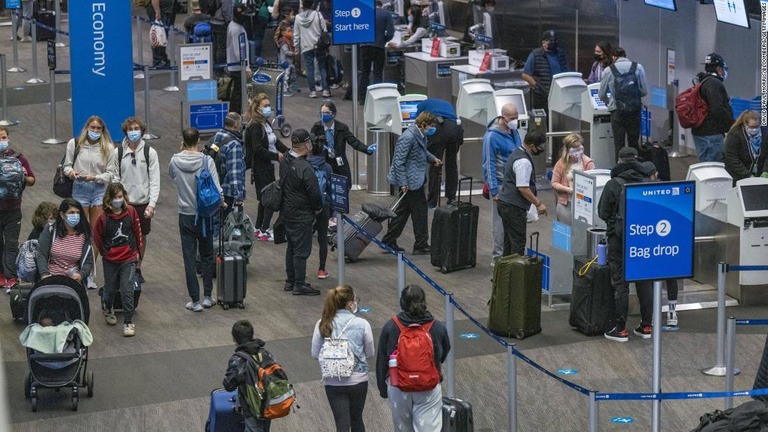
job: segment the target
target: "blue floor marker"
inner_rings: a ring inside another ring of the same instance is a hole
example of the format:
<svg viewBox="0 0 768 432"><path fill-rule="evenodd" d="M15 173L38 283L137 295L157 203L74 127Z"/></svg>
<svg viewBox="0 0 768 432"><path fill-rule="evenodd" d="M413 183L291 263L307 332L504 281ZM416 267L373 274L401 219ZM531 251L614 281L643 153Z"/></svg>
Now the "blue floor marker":
<svg viewBox="0 0 768 432"><path fill-rule="evenodd" d="M463 333L458 336L462 339L477 339L481 336L479 334L473 333Z"/></svg>
<svg viewBox="0 0 768 432"><path fill-rule="evenodd" d="M662 326L662 331L677 331L681 328L678 326Z"/></svg>
<svg viewBox="0 0 768 432"><path fill-rule="evenodd" d="M629 424L634 422L634 418L629 417L625 417L621 416L623 417L615 417L611 419L611 422L621 424Z"/></svg>
<svg viewBox="0 0 768 432"><path fill-rule="evenodd" d="M358 311L361 313L369 313L371 312L371 308L369 307L367 308L358 308Z"/></svg>
<svg viewBox="0 0 768 432"><path fill-rule="evenodd" d="M575 375L579 373L579 371L575 369L558 369L556 372L561 375Z"/></svg>

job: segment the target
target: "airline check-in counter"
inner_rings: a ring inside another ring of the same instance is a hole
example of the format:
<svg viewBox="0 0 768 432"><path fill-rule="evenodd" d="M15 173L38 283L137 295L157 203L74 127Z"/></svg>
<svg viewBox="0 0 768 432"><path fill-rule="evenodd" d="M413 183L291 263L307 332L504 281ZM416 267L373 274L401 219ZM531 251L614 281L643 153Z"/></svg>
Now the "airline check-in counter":
<svg viewBox="0 0 768 432"><path fill-rule="evenodd" d="M553 76L548 99L549 110L548 125L548 130L551 137L548 141L547 158L553 165L559 156L563 137L569 133L574 132L581 133L582 107L582 94L588 90L580 72L564 72ZM613 168L611 166L601 168Z"/></svg>
<svg viewBox="0 0 768 432"><path fill-rule="evenodd" d="M610 113L606 105L598 96L600 85L598 82L587 86L587 91L581 93L582 97L581 107L582 133L584 140L585 154L589 155L593 160L596 168L611 169L616 163L615 152L615 148L610 120Z"/></svg>
<svg viewBox="0 0 768 432"><path fill-rule="evenodd" d="M364 119L366 127L366 145L377 144L377 149L371 157L366 158L367 168L366 172L368 193L376 195L390 195L390 186L387 180L387 175L391 162L395 142L401 131L401 115L398 100L400 94L396 84L388 83L372 85L368 87L364 107Z"/></svg>
<svg viewBox="0 0 768 432"><path fill-rule="evenodd" d="M440 52L450 57L433 57L430 52L415 52L405 53L405 81L406 93L426 94L429 98L437 98L452 102L451 85L451 67L468 64L468 57L459 56L459 45L441 42L441 46L449 45L446 52ZM456 56L452 56L455 50Z"/></svg>

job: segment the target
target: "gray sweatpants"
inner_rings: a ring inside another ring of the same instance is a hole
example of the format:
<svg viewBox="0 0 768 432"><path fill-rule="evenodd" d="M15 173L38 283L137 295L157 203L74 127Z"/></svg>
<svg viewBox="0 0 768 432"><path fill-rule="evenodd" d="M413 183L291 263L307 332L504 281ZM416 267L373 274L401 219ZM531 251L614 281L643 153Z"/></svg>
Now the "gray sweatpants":
<svg viewBox="0 0 768 432"><path fill-rule="evenodd" d="M492 259L495 260L503 256L504 246L504 232L502 220L498 212L498 201L491 200L492 206L492 222L491 227L493 240Z"/></svg>
<svg viewBox="0 0 768 432"><path fill-rule="evenodd" d="M113 263L103 259L104 276L105 282L102 303L112 307L116 293L119 291L123 305L123 315L125 324L132 323L132 317L134 310L134 275L136 266L136 262Z"/></svg>
<svg viewBox="0 0 768 432"><path fill-rule="evenodd" d="M442 397L440 383L433 390L421 392L403 392L396 387L388 386L388 399L392 413L394 432L433 432L442 430Z"/></svg>

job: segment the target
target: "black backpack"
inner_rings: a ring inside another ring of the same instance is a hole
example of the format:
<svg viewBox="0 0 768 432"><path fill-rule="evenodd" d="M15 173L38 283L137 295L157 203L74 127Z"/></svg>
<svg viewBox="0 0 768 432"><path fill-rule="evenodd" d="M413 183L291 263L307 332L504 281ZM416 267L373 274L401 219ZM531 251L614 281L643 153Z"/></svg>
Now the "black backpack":
<svg viewBox="0 0 768 432"><path fill-rule="evenodd" d="M124 153L123 152L123 147L121 142L117 147L118 153L118 172L122 182L122 161ZM148 178L150 175L149 163L150 159L150 147L145 141L143 151L147 167L147 172ZM77 155L78 148L75 154L75 159Z"/></svg>
<svg viewBox="0 0 768 432"><path fill-rule="evenodd" d="M622 74L617 69L614 64L610 65L614 80L613 97L616 103L617 109L620 113L638 113L642 107L641 96L639 82L636 72L637 63L632 62L630 69L626 73Z"/></svg>

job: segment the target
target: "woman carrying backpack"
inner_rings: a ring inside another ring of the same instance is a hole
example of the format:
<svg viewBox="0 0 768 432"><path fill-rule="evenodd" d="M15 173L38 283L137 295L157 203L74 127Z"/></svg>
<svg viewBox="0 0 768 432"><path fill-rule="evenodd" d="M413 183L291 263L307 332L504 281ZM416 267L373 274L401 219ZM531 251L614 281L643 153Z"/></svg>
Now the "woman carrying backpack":
<svg viewBox="0 0 768 432"><path fill-rule="evenodd" d="M358 300L351 286L342 285L328 291L321 318L317 323L314 329L311 352L312 357L319 360L327 397L333 413L337 432L364 432L363 413L367 394L369 365L366 359L374 356L374 341L370 324L366 320L354 316L358 309ZM342 349L346 340L347 359L340 360L332 353L341 348Z"/></svg>
<svg viewBox="0 0 768 432"><path fill-rule="evenodd" d="M447 332L443 323L436 321L427 309L424 290L415 285L409 285L403 291L400 298L400 306L403 310L385 324L380 335L376 366L377 384L381 397L389 400L395 431L431 432L442 430L442 399L440 383L442 379L440 368L451 348ZM433 360L428 364L422 364L415 360L427 354ZM396 366L390 367L390 359L396 360ZM394 371L398 372L396 376L389 376Z"/></svg>
<svg viewBox="0 0 768 432"><path fill-rule="evenodd" d="M307 160L312 166L317 176L323 203L323 209L316 215L315 226L317 236L319 255L319 268L317 274L318 279L327 279L330 275L326 270L326 264L328 252L328 229L331 212L331 187L330 180L332 172L331 166L327 163L322 151L322 145L315 140L313 143L313 148L311 153L307 155Z"/></svg>

